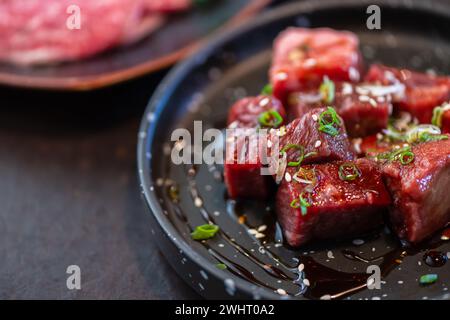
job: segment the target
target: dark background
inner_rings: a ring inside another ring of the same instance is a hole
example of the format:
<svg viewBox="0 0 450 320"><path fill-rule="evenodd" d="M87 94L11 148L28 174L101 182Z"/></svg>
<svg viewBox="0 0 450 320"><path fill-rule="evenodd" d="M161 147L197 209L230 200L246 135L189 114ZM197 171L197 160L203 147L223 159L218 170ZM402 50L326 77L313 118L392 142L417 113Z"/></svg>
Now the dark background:
<svg viewBox="0 0 450 320"><path fill-rule="evenodd" d="M36 91L0 87L0 299L192 299L200 297L175 274L151 239L149 220L140 197L136 166L136 145L139 122L150 97L159 82L168 71L164 70L128 83L92 92L71 93ZM66 270L69 265L78 265L81 269L81 290L68 290L66 286Z"/></svg>

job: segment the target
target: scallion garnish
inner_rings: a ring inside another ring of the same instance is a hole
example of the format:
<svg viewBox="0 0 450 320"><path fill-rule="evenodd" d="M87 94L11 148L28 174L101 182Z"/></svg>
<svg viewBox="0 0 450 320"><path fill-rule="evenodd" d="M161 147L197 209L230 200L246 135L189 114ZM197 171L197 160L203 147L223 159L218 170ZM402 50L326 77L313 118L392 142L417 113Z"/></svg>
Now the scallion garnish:
<svg viewBox="0 0 450 320"><path fill-rule="evenodd" d="M437 281L438 277L438 275L436 274L425 274L420 277L419 282L422 285L426 285L431 284Z"/></svg>
<svg viewBox="0 0 450 320"><path fill-rule="evenodd" d="M269 111L262 112L258 119L261 126L266 127L276 128L283 123L283 119L281 115L275 110L267 110Z"/></svg>
<svg viewBox="0 0 450 320"><path fill-rule="evenodd" d="M227 266L226 265L222 263L218 263L217 265L216 263L216 267L221 270L223 270L227 269Z"/></svg>
<svg viewBox="0 0 450 320"><path fill-rule="evenodd" d="M295 209L296 209L300 208L302 216L305 216L307 213L307 208L311 206L310 201L310 196L308 196L308 199L305 199L304 196L305 192L302 192L299 196L299 197L293 200L290 204L291 207Z"/></svg>
<svg viewBox="0 0 450 320"><path fill-rule="evenodd" d="M441 106L438 106L433 109L433 113L431 123L436 126L440 128L442 127L442 118L444 113L448 110L450 110L450 103L446 103Z"/></svg>
<svg viewBox="0 0 450 320"><path fill-rule="evenodd" d="M282 148L282 149L280 153L282 155L291 149L295 149L299 150L300 154L297 161L293 161L289 162L288 163L287 165L291 167L298 166L300 165L305 157L304 151L304 147L300 145L296 144L289 144Z"/></svg>
<svg viewBox="0 0 450 320"><path fill-rule="evenodd" d="M261 91L261 94L264 95L272 95L273 93L273 86L270 84L266 84Z"/></svg>
<svg viewBox="0 0 450 320"><path fill-rule="evenodd" d="M411 146L405 146L405 147L389 152L381 153L376 156L377 160L383 160L392 161L399 160L402 165L406 165L414 161L414 154L411 150Z"/></svg>
<svg viewBox="0 0 450 320"><path fill-rule="evenodd" d="M327 77L325 77L323 83L320 85L319 90L320 93L324 102L328 103L332 103L334 99L335 95L335 85L333 81L329 80L329 78Z"/></svg>
<svg viewBox="0 0 450 320"><path fill-rule="evenodd" d="M319 130L328 134L334 136L338 135L341 122L335 110L331 107L327 107L327 110L322 112L319 116L318 120L319 126Z"/></svg>
<svg viewBox="0 0 450 320"><path fill-rule="evenodd" d="M214 237L215 234L219 231L219 227L217 225L209 224L203 224L205 225L197 226L191 234L191 238L195 240L205 240Z"/></svg>
<svg viewBox="0 0 450 320"><path fill-rule="evenodd" d="M357 166L353 163L348 162L350 163L345 163L341 165L340 166L338 172L340 179L346 181L352 181L361 176L361 172Z"/></svg>
<svg viewBox="0 0 450 320"><path fill-rule="evenodd" d="M449 139L447 135L437 134L430 134L426 132L422 132L424 133L419 134L419 141L422 142L426 142L443 140Z"/></svg>

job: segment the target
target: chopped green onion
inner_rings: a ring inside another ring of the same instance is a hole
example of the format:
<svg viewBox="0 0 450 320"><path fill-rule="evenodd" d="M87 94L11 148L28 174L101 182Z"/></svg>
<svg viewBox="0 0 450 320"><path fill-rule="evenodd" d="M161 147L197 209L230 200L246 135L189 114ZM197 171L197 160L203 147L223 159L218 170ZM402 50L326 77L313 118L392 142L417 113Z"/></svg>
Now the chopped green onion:
<svg viewBox="0 0 450 320"><path fill-rule="evenodd" d="M444 113L448 110L450 110L450 103L446 103L441 106L438 106L433 109L433 113L431 123L436 126L440 128L442 127L442 118Z"/></svg>
<svg viewBox="0 0 450 320"><path fill-rule="evenodd" d="M437 281L438 277L438 275L436 274L425 274L420 277L419 282L420 284L425 285L431 284Z"/></svg>
<svg viewBox="0 0 450 320"><path fill-rule="evenodd" d="M323 98L324 102L328 103L332 103L334 99L335 95L335 86L334 82L328 79L328 77L325 77L323 83L320 85L319 90L319 91Z"/></svg>
<svg viewBox="0 0 450 320"><path fill-rule="evenodd" d="M299 166L305 157L304 152L304 147L300 145L296 144L289 144L282 148L282 149L280 153L282 155L288 151L290 149L295 149L299 150L300 154L298 158L298 161L292 162L294 161L288 162L288 164L287 165L292 167L297 166Z"/></svg>
<svg viewBox="0 0 450 320"><path fill-rule="evenodd" d="M216 263L216 267L221 270L223 270L227 269L227 266L226 265L222 263L218 263L217 265Z"/></svg>
<svg viewBox="0 0 450 320"><path fill-rule="evenodd" d="M269 111L262 112L258 119L260 124L264 127L269 127L276 128L280 125L282 124L283 120L282 116L275 110L267 110Z"/></svg>
<svg viewBox="0 0 450 320"><path fill-rule="evenodd" d="M191 238L195 240L205 240L214 237L215 234L219 231L219 227L217 225L209 224L203 224L205 225L197 226L195 229L191 234Z"/></svg>
<svg viewBox="0 0 450 320"><path fill-rule="evenodd" d="M293 200L290 204L290 206L295 209L296 209L300 208L302 216L305 216L307 213L307 208L311 206L311 204L307 201L310 200L310 195L307 200L306 198L305 200L304 195L305 192L302 192L299 196L299 197Z"/></svg>
<svg viewBox="0 0 450 320"><path fill-rule="evenodd" d="M361 176L361 172L357 166L353 163L345 163L341 165L340 166L338 172L340 179L346 181L352 181Z"/></svg>
<svg viewBox="0 0 450 320"><path fill-rule="evenodd" d="M402 165L406 165L412 162L413 162L415 156L413 152L411 151L411 147L409 146L405 146L405 147L389 152L381 153L376 156L377 160L383 160L392 161L399 160Z"/></svg>
<svg viewBox="0 0 450 320"><path fill-rule="evenodd" d="M270 84L266 84L263 88L261 92L262 95L272 95L273 93L273 86Z"/></svg>
<svg viewBox="0 0 450 320"><path fill-rule="evenodd" d="M410 163L414 160L414 153L413 153L410 151L404 151L398 155L398 158L402 165L406 165Z"/></svg>
<svg viewBox="0 0 450 320"><path fill-rule="evenodd" d="M435 135L424 132L419 134L419 141L422 142L426 142L443 140L449 139L447 135L443 135L441 134Z"/></svg>
<svg viewBox="0 0 450 320"><path fill-rule="evenodd" d="M341 122L335 110L331 107L327 107L327 110L323 112L319 115L318 124L319 122L319 130L328 134L334 136L338 135Z"/></svg>

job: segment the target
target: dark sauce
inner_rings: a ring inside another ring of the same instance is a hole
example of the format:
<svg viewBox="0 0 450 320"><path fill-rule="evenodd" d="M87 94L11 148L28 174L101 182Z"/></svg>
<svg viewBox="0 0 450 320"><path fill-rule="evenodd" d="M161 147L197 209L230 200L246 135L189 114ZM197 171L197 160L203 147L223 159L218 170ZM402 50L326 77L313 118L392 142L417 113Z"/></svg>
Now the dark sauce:
<svg viewBox="0 0 450 320"><path fill-rule="evenodd" d="M213 259L226 266L225 272L229 272L251 283L277 292L278 288L286 288L282 285L276 287L273 283L288 283L297 285L297 290L285 290L290 295L295 296L302 295L310 299L341 299L356 293L367 288L367 280L370 274L363 272L345 272L323 265L308 255L298 255L298 262L294 267L291 262L286 261L271 249L276 245L284 250L292 250L283 243L283 238L280 226L276 222L273 206L265 204L257 214L249 214L239 202L227 206L228 215L232 218L246 230L257 229L260 222L266 226L264 239L253 239L265 250L259 255L244 247L222 230L218 234L221 240L241 255L237 258L225 255L205 241L201 242L211 255ZM423 259L426 264L435 267L444 266L448 258L444 253L433 250L450 238L450 231L447 229L442 233L427 243L415 247L405 243L397 243L396 247L383 255L368 258L361 254L346 249L342 251L342 255L348 259L363 264L380 266L382 279L402 263L404 258L425 251ZM175 216L182 220L189 230L193 229L180 204L178 190L168 189L168 195L175 209ZM189 192L193 201L200 196L195 180L199 168L191 166L187 168L186 176L189 182ZM270 284L256 277L252 269L247 269L244 265L242 258L246 260L262 270L269 278L275 280ZM203 205L196 206L206 223L216 223L215 218ZM215 170L210 170L218 180L222 180ZM252 221L257 216L261 221ZM305 268L297 269L302 263Z"/></svg>
<svg viewBox="0 0 450 320"><path fill-rule="evenodd" d="M433 267L441 267L445 265L448 259L447 254L439 251L436 251L432 250L426 252L423 257L423 260L428 266Z"/></svg>

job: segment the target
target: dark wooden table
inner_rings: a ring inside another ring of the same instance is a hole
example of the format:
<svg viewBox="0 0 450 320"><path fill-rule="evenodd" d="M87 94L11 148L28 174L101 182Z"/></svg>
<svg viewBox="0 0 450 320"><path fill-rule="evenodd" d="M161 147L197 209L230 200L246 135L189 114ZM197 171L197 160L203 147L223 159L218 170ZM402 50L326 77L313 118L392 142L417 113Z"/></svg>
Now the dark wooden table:
<svg viewBox="0 0 450 320"><path fill-rule="evenodd" d="M136 170L136 144L139 121L150 95L164 73L160 73L132 83L93 93L74 94L33 92L0 88L0 299L22 298L139 299L181 299L198 298L197 294L184 283L167 263L151 239L149 221L140 198ZM66 286L66 267L77 264L81 269L81 290L68 290Z"/></svg>

